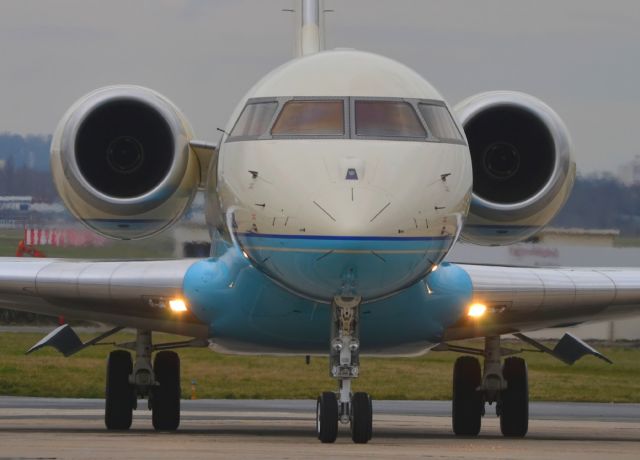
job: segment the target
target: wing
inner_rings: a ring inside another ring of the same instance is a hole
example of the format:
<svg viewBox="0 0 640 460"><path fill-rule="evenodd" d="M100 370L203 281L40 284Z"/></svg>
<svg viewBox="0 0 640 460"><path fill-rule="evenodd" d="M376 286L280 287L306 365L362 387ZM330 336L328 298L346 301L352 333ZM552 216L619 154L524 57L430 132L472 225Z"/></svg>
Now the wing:
<svg viewBox="0 0 640 460"><path fill-rule="evenodd" d="M167 308L170 299L183 296L183 280L188 270L196 261L192 260L124 261L95 261L60 259L13 258L0 258L0 307L102 322L120 326L159 331L204 338L208 336L208 328L188 311L178 315Z"/></svg>
<svg viewBox="0 0 640 460"><path fill-rule="evenodd" d="M495 335L554 327L567 327L586 322L613 319L628 316L640 315L640 269L586 268L532 268L459 264L469 274L473 288L473 300L487 305L489 311L480 321L465 317L445 332L445 340L452 340Z"/></svg>

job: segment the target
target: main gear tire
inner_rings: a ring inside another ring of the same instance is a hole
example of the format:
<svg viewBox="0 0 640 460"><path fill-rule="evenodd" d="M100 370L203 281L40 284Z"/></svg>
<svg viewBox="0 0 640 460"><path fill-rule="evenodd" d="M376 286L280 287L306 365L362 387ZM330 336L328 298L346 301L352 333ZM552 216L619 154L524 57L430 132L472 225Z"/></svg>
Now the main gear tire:
<svg viewBox="0 0 640 460"><path fill-rule="evenodd" d="M517 357L510 357L504 360L503 369L503 377L506 382L507 388L501 392L500 411L500 426L502 434L507 437L524 437L528 430L529 405L528 390L528 372L526 363L524 359Z"/></svg>
<svg viewBox="0 0 640 460"><path fill-rule="evenodd" d="M484 408L484 400L482 394L478 389L481 384L481 370L479 361L477 358L469 356L458 357L454 365L453 379L452 422L454 433L459 436L478 436L481 426L481 420Z"/></svg>
<svg viewBox="0 0 640 460"><path fill-rule="evenodd" d="M155 378L158 384L154 386L151 393L152 419L153 427L159 431L174 431L178 428L180 421L180 398L181 394L180 379L180 360L178 354L172 351L161 351L156 354L153 367Z"/></svg>
<svg viewBox="0 0 640 460"><path fill-rule="evenodd" d="M129 352L122 350L115 350L109 354L107 362L105 393L105 424L108 430L126 430L130 428L132 423L132 414L135 403L135 394L133 386L129 382L129 376L131 375L133 368L132 358Z"/></svg>

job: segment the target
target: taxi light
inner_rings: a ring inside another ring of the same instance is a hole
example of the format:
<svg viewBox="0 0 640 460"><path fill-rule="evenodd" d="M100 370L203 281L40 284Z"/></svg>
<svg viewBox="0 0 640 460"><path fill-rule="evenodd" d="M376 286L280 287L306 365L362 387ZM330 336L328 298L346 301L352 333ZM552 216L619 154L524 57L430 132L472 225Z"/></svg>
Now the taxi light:
<svg viewBox="0 0 640 460"><path fill-rule="evenodd" d="M480 318L485 315L487 309L486 305L479 303L475 303L471 305L470 305L468 309L468 316L474 318Z"/></svg>
<svg viewBox="0 0 640 460"><path fill-rule="evenodd" d="M173 299L169 301L169 305L170 309L174 312L183 312L187 311L187 308L185 303L184 300L180 299Z"/></svg>

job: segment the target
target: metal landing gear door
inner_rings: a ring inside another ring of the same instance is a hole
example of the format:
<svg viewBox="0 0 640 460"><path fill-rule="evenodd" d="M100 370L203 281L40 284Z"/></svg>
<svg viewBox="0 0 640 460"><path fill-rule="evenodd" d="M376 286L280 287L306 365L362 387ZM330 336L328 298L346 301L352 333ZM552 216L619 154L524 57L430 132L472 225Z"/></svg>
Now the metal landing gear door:
<svg viewBox="0 0 640 460"><path fill-rule="evenodd" d="M124 328L116 327L84 343L82 341L73 329L67 323L57 328L42 339L29 349L25 354L29 354L46 346L52 346L60 352L66 357L70 356L87 347L92 345Z"/></svg>
<svg viewBox="0 0 640 460"><path fill-rule="evenodd" d="M549 354L569 365L573 364L579 359L586 355L592 355L612 365L612 361L585 342L569 333L565 333L553 349L551 349L529 337L519 333L515 333L514 336L536 348L541 351Z"/></svg>

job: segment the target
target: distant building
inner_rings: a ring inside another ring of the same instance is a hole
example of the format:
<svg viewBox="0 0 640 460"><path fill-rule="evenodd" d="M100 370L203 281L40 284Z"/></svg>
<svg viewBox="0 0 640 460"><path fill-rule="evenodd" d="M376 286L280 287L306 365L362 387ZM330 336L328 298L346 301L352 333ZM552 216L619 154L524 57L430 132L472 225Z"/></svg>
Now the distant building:
<svg viewBox="0 0 640 460"><path fill-rule="evenodd" d="M14 229L23 227L29 217L33 199L31 196L0 196L0 229Z"/></svg>
<svg viewBox="0 0 640 460"><path fill-rule="evenodd" d="M535 237L537 243L549 246L589 246L610 247L614 247L614 240L620 235L620 231L616 229L592 229L570 228L559 228L547 227Z"/></svg>
<svg viewBox="0 0 640 460"><path fill-rule="evenodd" d="M4 171L4 170L6 166L6 160L4 160L0 159L0 171Z"/></svg>
<svg viewBox="0 0 640 460"><path fill-rule="evenodd" d="M633 160L618 167L618 177L621 182L628 186L632 185L636 185L640 184L640 155L636 155Z"/></svg>
<svg viewBox="0 0 640 460"><path fill-rule="evenodd" d="M29 211L30 208L33 201L33 196L0 196L0 212L5 211Z"/></svg>

